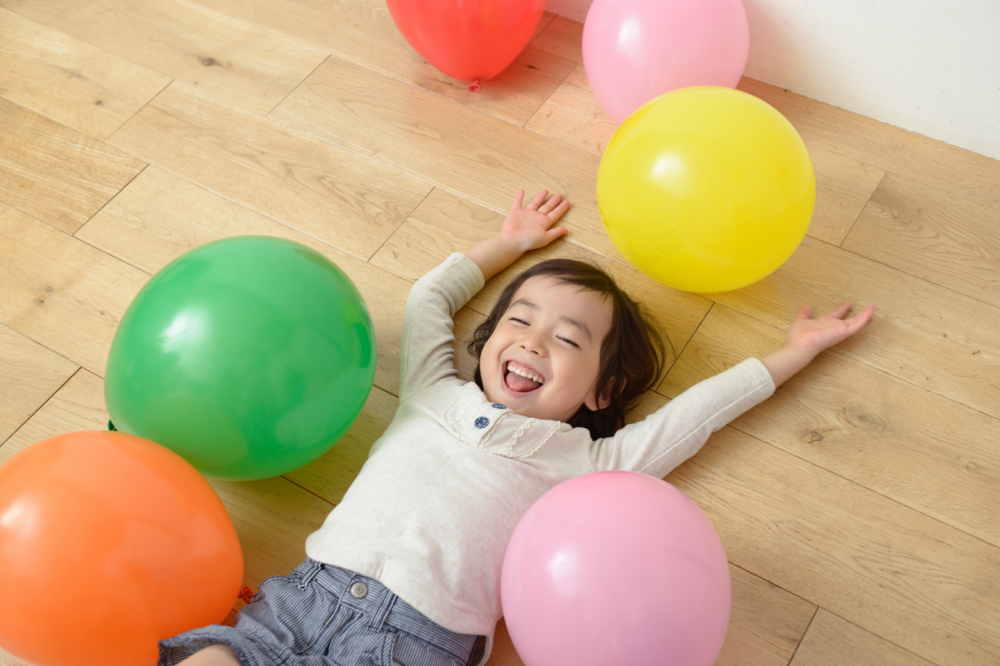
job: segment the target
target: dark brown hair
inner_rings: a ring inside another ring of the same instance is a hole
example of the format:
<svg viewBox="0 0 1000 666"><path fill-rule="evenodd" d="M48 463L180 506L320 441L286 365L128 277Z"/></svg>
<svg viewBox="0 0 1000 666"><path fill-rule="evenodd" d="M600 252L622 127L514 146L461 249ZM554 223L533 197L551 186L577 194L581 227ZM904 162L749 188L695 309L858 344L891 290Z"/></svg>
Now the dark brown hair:
<svg viewBox="0 0 1000 666"><path fill-rule="evenodd" d="M604 409L592 411L584 404L568 422L571 426L587 428L594 439L612 436L624 423L625 417L645 392L654 388L663 368L666 354L663 337L644 309L624 292L606 272L593 265L569 259L551 259L537 264L519 274L504 289L486 320L476 329L467 350L478 359L485 345L508 308L517 290L531 277L545 276L595 292L611 301L613 309L611 328L601 345L601 360L596 393L610 401ZM479 387L483 387L480 368L477 363L474 379Z"/></svg>

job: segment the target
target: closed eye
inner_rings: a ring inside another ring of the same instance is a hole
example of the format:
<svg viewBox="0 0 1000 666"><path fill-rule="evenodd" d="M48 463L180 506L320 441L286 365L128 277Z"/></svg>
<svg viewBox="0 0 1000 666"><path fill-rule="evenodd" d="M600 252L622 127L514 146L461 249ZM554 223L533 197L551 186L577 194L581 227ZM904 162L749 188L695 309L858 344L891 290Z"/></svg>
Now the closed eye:
<svg viewBox="0 0 1000 666"><path fill-rule="evenodd" d="M565 337L561 336L557 336L557 339L561 340L573 346L574 347L579 349L579 345L573 341Z"/></svg>
<svg viewBox="0 0 1000 666"><path fill-rule="evenodd" d="M523 325L528 325L528 322L525 321L516 317L510 317L509 320L519 323Z"/></svg>

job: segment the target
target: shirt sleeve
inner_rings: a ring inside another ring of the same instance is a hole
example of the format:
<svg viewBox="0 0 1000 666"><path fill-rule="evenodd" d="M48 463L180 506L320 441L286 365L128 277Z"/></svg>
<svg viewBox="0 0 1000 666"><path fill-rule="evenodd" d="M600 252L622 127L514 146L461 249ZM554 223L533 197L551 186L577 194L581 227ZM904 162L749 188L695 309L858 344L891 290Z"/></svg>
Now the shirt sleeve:
<svg viewBox="0 0 1000 666"><path fill-rule="evenodd" d="M696 453L713 433L772 395L775 389L773 381L765 366L757 359L751 358L690 388L642 421L624 427L612 437L594 441L591 450L591 457L597 469L635 471L662 478Z"/></svg>
<svg viewBox="0 0 1000 666"><path fill-rule="evenodd" d="M448 377L457 377L454 361L453 341L454 316L485 284L482 272L474 262L462 253L455 253L415 283L409 294L405 310L401 344L400 400L404 400L422 389Z"/></svg>

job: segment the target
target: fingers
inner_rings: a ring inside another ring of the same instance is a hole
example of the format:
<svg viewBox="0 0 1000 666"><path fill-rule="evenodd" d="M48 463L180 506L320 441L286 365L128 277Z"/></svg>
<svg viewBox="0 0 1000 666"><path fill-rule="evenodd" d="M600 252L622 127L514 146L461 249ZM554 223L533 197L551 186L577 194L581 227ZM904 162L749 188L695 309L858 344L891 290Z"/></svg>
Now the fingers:
<svg viewBox="0 0 1000 666"><path fill-rule="evenodd" d="M546 198L548 195L548 190L543 189L537 194L525 208L528 210L540 210L540 208L545 202Z"/></svg>
<svg viewBox="0 0 1000 666"><path fill-rule="evenodd" d="M843 319L851 310L854 304L850 301L846 301L837 308L827 315L839 319Z"/></svg>
<svg viewBox="0 0 1000 666"><path fill-rule="evenodd" d="M878 307L873 304L868 306L860 313L854 317L845 320L845 322L848 326L852 335L865 327L871 320Z"/></svg>
<svg viewBox="0 0 1000 666"><path fill-rule="evenodd" d="M558 193L547 199L550 191L542 189L526 206L523 205L524 193L524 189L518 191L515 201L514 209L521 209L522 207L527 210L536 210L545 215L551 215L555 211L562 211L552 219L558 219L569 207L569 203L564 199L562 194Z"/></svg>
<svg viewBox="0 0 1000 666"><path fill-rule="evenodd" d="M520 210L522 207L525 194L525 189L519 189L515 197L515 201L512 207L512 210Z"/></svg>
<svg viewBox="0 0 1000 666"><path fill-rule="evenodd" d="M568 235L568 230L563 227L553 227L546 232L548 242L551 242L561 237Z"/></svg>
<svg viewBox="0 0 1000 666"><path fill-rule="evenodd" d="M559 204L546 214L550 221L553 224L559 220L570 208L570 202L566 200L562 200Z"/></svg>
<svg viewBox="0 0 1000 666"><path fill-rule="evenodd" d="M538 207L538 211L544 214L549 214L554 209L563 201L562 194L558 193L550 198Z"/></svg>
<svg viewBox="0 0 1000 666"><path fill-rule="evenodd" d="M811 319L812 315L812 308L807 304L801 307L795 319Z"/></svg>

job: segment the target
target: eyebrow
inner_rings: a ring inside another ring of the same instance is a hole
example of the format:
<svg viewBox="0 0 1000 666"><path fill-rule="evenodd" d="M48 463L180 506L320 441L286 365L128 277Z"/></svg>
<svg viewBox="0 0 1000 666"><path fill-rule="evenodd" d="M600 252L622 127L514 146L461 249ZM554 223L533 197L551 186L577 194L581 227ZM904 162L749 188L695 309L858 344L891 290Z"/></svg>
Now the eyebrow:
<svg viewBox="0 0 1000 666"><path fill-rule="evenodd" d="M560 320L565 322L577 328L591 341L593 341L593 337L588 327L581 321L565 315L560 316ZM512 303L509 308L519 305L525 306L532 310L540 310L540 307L536 304L524 298L520 298Z"/></svg>

